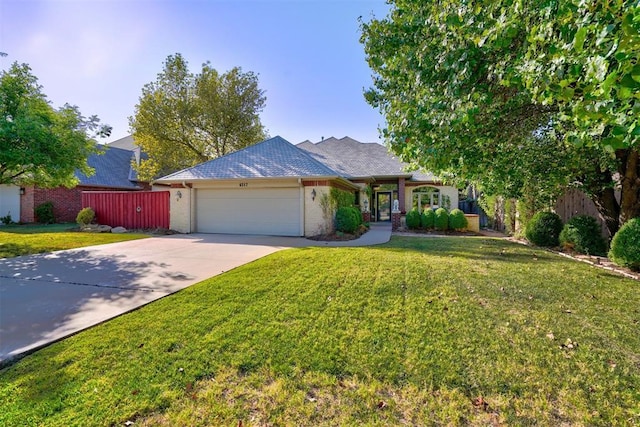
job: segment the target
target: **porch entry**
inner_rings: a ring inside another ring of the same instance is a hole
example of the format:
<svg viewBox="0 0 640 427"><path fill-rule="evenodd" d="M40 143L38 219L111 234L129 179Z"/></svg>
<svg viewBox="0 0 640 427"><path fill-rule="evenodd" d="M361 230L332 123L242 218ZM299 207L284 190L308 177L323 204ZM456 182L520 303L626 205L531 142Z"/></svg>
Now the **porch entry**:
<svg viewBox="0 0 640 427"><path fill-rule="evenodd" d="M392 198L393 191L387 192L376 192L376 221L391 221Z"/></svg>

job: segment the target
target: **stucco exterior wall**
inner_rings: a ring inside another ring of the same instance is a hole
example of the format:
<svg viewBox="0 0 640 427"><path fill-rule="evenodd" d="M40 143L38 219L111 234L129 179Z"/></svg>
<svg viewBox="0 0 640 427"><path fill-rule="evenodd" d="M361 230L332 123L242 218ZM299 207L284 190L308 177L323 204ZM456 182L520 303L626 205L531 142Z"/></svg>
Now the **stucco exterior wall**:
<svg viewBox="0 0 640 427"><path fill-rule="evenodd" d="M322 203L323 195L328 198L330 194L330 186L304 186L304 235L308 237L330 232L333 228L333 221L332 214L329 218L325 218L324 212L322 208ZM314 189L316 193L315 199L311 196Z"/></svg>
<svg viewBox="0 0 640 427"><path fill-rule="evenodd" d="M413 201L412 193L414 189L426 186L430 187L439 188L441 197L444 196L448 196L450 200L450 210L457 208L459 199L458 196L458 192L457 188L449 186L435 185L426 185L422 186L405 186L405 211L407 212L411 210Z"/></svg>
<svg viewBox="0 0 640 427"><path fill-rule="evenodd" d="M170 229L183 233L189 233L192 231L193 217L192 215L194 202L194 190L190 188L170 188ZM180 193L181 197L177 194Z"/></svg>

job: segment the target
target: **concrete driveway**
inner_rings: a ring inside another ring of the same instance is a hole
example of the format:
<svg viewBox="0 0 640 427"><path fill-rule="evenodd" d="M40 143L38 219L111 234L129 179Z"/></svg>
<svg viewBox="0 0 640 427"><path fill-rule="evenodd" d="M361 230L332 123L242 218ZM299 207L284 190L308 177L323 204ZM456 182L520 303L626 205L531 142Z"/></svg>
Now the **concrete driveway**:
<svg viewBox="0 0 640 427"><path fill-rule="evenodd" d="M356 246L382 243L389 240L391 232L390 227L374 227L359 240L348 242L313 242L304 238L259 236L201 234L166 236L0 260L0 362L38 348L175 292L191 285L282 249L309 246Z"/></svg>

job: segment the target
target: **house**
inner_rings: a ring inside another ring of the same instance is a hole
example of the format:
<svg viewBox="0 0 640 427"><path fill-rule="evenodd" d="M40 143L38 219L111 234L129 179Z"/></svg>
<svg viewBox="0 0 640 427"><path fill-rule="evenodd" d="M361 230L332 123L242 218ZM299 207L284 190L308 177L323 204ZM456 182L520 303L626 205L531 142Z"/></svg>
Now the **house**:
<svg viewBox="0 0 640 427"><path fill-rule="evenodd" d="M50 189L41 188L33 185L20 187L20 210L19 217L21 222L29 223L37 221L34 209L41 204L49 201L53 203L54 211L54 216L58 222L75 222L77 214L82 209L81 196L83 191L137 191L150 189L149 184L138 180L137 175L132 166L132 162L139 162L140 152L133 147L118 148L118 143L131 137L127 137L106 146L101 146L101 153L90 155L87 160L88 165L96 171L93 175L88 176L76 171L76 176L79 182L74 188L57 187Z"/></svg>
<svg viewBox="0 0 640 427"><path fill-rule="evenodd" d="M443 185L434 175L407 171L407 166L389 153L384 146L374 143L362 143L347 137L341 139L329 138L314 144L308 141L295 145L277 136L246 148L155 180L153 189L170 189L170 228L182 232L279 235L288 236L311 236L319 234L332 227L333 215L327 215L325 199L333 188L354 193L357 206L373 221L390 221L393 201L398 200L399 208L403 213L415 206L426 207L447 206L458 207L458 193L456 188Z"/></svg>

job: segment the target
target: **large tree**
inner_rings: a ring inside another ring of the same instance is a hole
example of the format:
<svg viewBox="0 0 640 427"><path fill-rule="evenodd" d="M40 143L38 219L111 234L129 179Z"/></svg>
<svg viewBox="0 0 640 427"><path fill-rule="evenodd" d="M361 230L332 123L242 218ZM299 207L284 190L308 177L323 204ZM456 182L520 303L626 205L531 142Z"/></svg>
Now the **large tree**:
<svg viewBox="0 0 640 427"><path fill-rule="evenodd" d="M86 161L90 154L99 151L92 136L108 136L111 130L109 126L100 126L97 116L86 118L81 115L77 107L66 105L59 109L54 109L47 100L37 80L28 65L15 63L10 68L0 74L0 184L36 184L41 187L72 186L76 184L75 170L79 170L88 176L93 172Z"/></svg>
<svg viewBox="0 0 640 427"><path fill-rule="evenodd" d="M577 185L591 195L613 235L622 222L640 215L640 93L640 63L640 9L635 1L609 0L545 0L427 1L393 0L389 16L362 24L362 37L369 64L374 73L374 87L364 93L368 102L382 111L386 118L386 128L381 131L390 147L404 159L436 172L473 180L509 196L517 196L532 186L556 189L569 184ZM620 202L614 197L616 185L621 191Z"/></svg>
<svg viewBox="0 0 640 427"><path fill-rule="evenodd" d="M258 114L264 109L266 98L263 91L258 88L258 76L250 71L245 73L237 67L221 75L208 63L203 64L201 72L195 75L189 72L187 63L179 53L168 57L164 64L164 68L155 81L144 85L134 116L129 119L135 141L148 156L139 166L139 174L144 179L152 179L243 148L265 139L266 133Z"/></svg>

